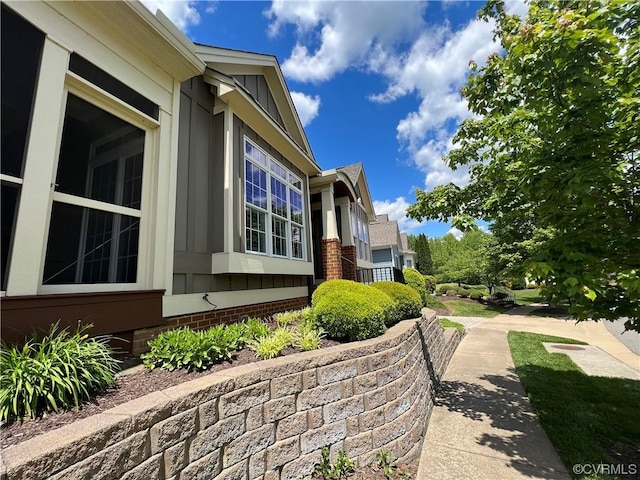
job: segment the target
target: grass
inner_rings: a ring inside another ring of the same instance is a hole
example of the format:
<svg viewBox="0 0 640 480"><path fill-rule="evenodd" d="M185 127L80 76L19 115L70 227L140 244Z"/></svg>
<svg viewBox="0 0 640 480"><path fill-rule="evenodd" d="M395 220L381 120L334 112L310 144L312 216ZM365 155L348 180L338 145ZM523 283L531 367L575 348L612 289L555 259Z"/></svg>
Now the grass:
<svg viewBox="0 0 640 480"><path fill-rule="evenodd" d="M548 353L541 342L583 344L577 340L520 332L509 332L508 339L516 371L547 434L554 445L567 469L571 473L574 465L628 464L633 461L618 452L632 452L640 446L640 392L640 381L614 378L587 376L566 355ZM608 479L616 477L598 475L584 476L575 474L573 478Z"/></svg>
<svg viewBox="0 0 640 480"><path fill-rule="evenodd" d="M457 300L452 300L450 301L445 301L445 306L449 311L451 316L483 317L493 317L505 311L505 309L496 306L480 304L480 303Z"/></svg>
<svg viewBox="0 0 640 480"><path fill-rule="evenodd" d="M516 298L516 303L520 305L529 305L533 303L537 303L545 301L541 294L541 289L524 289L522 290L513 290Z"/></svg>
<svg viewBox="0 0 640 480"><path fill-rule="evenodd" d="M460 332L464 332L464 325L461 324L457 322L452 321L446 318L441 318L440 317L439 322L442 328L454 328Z"/></svg>

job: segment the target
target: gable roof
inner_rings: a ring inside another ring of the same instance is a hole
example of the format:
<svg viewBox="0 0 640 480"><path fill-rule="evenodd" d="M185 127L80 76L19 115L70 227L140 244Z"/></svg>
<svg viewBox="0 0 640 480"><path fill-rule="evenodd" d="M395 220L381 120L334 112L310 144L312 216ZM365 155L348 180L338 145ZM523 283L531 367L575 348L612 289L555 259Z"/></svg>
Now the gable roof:
<svg viewBox="0 0 640 480"><path fill-rule="evenodd" d="M379 247L387 247L397 245L400 250L401 248L401 243L398 224L397 220L388 221L388 215L379 215L375 221L369 223L369 229L370 243L372 248Z"/></svg>
<svg viewBox="0 0 640 480"><path fill-rule="evenodd" d="M401 249L403 253L412 254L416 253L409 248L408 238L408 234L406 233L400 233L401 244L402 248Z"/></svg>
<svg viewBox="0 0 640 480"><path fill-rule="evenodd" d="M366 212L369 214L369 218L372 218L375 214L371 196L363 165L361 162L336 168L337 171L343 173L351 182L353 186L357 188L357 192Z"/></svg>
<svg viewBox="0 0 640 480"><path fill-rule="evenodd" d="M228 78L224 79L234 88L241 90L251 98L259 108L266 112L265 108L260 104L254 96L236 77L247 75L259 75L264 76L283 123L274 120L287 136L317 165L305 132L292 99L277 58L273 55L224 48L195 43L195 52L207 65L212 71L220 73Z"/></svg>

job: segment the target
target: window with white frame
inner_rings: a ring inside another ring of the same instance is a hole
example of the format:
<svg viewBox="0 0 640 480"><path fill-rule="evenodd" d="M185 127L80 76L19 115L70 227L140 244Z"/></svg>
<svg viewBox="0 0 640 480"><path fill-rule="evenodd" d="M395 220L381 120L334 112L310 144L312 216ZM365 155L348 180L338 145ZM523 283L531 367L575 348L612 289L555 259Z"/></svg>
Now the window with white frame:
<svg viewBox="0 0 640 480"><path fill-rule="evenodd" d="M351 203L351 225L354 245L356 245L357 255L359 259L370 261L369 234L367 216L363 208L358 203Z"/></svg>
<svg viewBox="0 0 640 480"><path fill-rule="evenodd" d="M245 138L244 159L245 163L245 247L247 252L259 253L282 258L305 259L304 238L304 225L302 180L249 140Z"/></svg>
<svg viewBox="0 0 640 480"><path fill-rule="evenodd" d="M138 284L140 229L142 214L143 167L147 153L145 146L152 128L157 125L157 107L128 87L73 53L71 60L66 104L42 283L46 285L81 284ZM115 101L101 89L117 97Z"/></svg>

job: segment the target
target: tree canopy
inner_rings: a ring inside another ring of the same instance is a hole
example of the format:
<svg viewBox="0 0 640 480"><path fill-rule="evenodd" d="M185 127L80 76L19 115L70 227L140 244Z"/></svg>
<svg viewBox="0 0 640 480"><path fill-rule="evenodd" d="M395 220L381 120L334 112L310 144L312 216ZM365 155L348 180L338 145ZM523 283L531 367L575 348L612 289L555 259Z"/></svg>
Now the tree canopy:
<svg viewBox="0 0 640 480"><path fill-rule="evenodd" d="M417 237L415 241L416 263L417 263L416 267L419 272L424 275L433 275L433 263L429 243L425 234L421 233Z"/></svg>
<svg viewBox="0 0 640 480"><path fill-rule="evenodd" d="M478 13L481 19L495 21L495 34L503 49L491 55L483 68L471 60L469 77L461 92L474 116L462 122L454 138L454 148L444 159L452 169L468 165L471 180L467 186L442 185L429 192L417 191L415 204L408 209L409 217L419 219L453 220L458 229L468 228L475 217L489 221L497 243L499 261L506 274L523 273L544 282L549 299L570 299L570 313L580 320L628 318L626 327L640 332L640 1L600 0L583 1L531 0L526 19L507 14L502 0L489 0Z"/></svg>

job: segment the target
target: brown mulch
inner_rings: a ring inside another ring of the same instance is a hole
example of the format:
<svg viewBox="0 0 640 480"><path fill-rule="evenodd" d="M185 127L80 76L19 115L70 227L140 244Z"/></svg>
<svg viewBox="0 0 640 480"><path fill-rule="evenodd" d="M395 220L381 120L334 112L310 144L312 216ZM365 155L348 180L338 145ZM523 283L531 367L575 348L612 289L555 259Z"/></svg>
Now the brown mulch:
<svg viewBox="0 0 640 480"><path fill-rule="evenodd" d="M153 392L161 390L223 370L257 361L253 351L246 348L235 353L231 360L215 365L203 372L189 372L185 370L176 370L172 372L160 369L149 370L145 369L119 376L115 387L98 396L91 401L83 403L79 409L46 413L41 417L34 420L28 420L22 423L15 422L0 429L0 450L16 444L41 434L74 422L100 413L119 405ZM322 345L323 349L340 343L340 342L324 339ZM289 348L281 353L287 355L301 352L301 349Z"/></svg>

